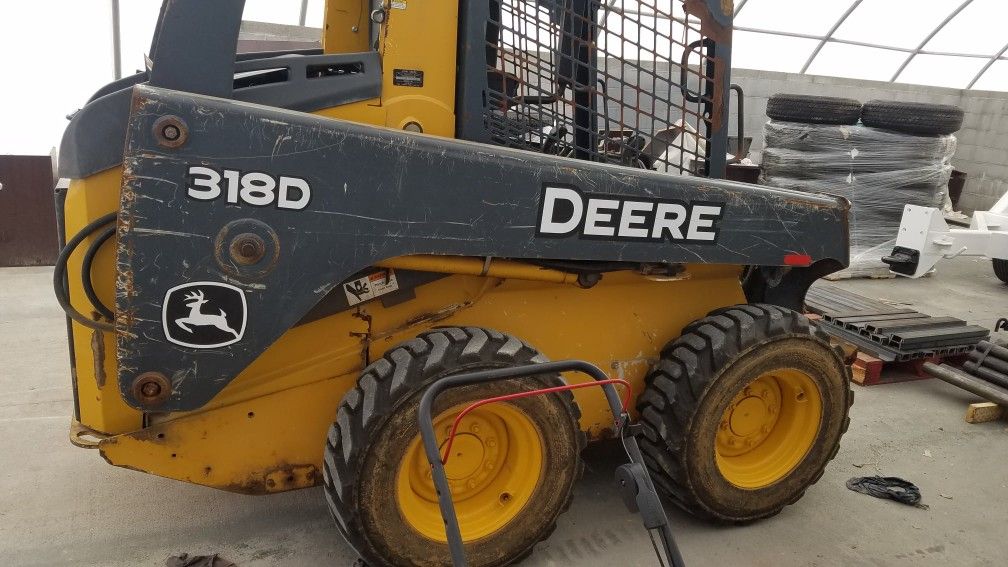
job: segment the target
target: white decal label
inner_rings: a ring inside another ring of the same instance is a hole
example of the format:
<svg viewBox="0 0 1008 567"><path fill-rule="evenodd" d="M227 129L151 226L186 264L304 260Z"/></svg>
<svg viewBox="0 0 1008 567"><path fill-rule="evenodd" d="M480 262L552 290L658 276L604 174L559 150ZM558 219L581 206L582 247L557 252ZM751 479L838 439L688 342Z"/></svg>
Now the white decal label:
<svg viewBox="0 0 1008 567"><path fill-rule="evenodd" d="M350 306L356 305L392 292L399 289L396 277L394 271L390 269L371 274L343 284L343 288Z"/></svg>
<svg viewBox="0 0 1008 567"><path fill-rule="evenodd" d="M244 292L235 286L221 282L199 281L177 285L167 290L162 306L162 327L166 339L173 344L198 349L219 348L233 344L241 340L245 332L247 320L247 306Z"/></svg>
<svg viewBox="0 0 1008 567"><path fill-rule="evenodd" d="M614 195L592 195L571 187L544 185L541 197L537 232L538 236L558 238L575 236L584 238L620 241L670 241L704 243L714 243L719 231L718 223L723 215L724 203L700 201L684 202L672 200L641 198L627 198Z"/></svg>
<svg viewBox="0 0 1008 567"><path fill-rule="evenodd" d="M204 166L189 166L187 178L187 194L190 198L203 201L210 201L224 197L228 204L242 204L260 207L275 206L280 209L295 210L303 210L311 201L311 190L307 181L301 178L286 176L274 177L264 172L252 171L245 172L229 169L218 170Z"/></svg>

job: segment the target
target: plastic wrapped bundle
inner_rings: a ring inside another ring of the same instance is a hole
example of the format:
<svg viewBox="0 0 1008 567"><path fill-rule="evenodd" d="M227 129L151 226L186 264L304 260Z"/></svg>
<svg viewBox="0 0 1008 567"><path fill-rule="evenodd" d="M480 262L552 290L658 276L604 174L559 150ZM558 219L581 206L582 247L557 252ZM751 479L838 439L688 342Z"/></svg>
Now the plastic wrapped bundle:
<svg viewBox="0 0 1008 567"><path fill-rule="evenodd" d="M861 152L877 149L891 156L901 156L916 160L937 161L947 160L956 150L956 139L954 135L938 136L917 136L858 125L823 125L774 121L768 121L765 125L765 144L767 148L787 149L818 153L857 150Z"/></svg>
<svg viewBox="0 0 1008 567"><path fill-rule="evenodd" d="M763 184L784 188L843 196L851 202L850 225L851 255L850 267L844 275L860 277L887 273L887 267L880 259L892 250L905 204L941 207L952 168L949 161L957 145L953 135L930 137L914 136L862 126L817 125L770 121L765 125L766 145L763 154Z"/></svg>

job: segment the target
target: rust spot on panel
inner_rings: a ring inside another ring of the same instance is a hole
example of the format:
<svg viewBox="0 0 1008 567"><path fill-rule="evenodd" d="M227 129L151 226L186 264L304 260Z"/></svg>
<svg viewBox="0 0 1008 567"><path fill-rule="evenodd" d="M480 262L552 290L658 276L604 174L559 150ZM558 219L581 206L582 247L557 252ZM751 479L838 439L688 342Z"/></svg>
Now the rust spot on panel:
<svg viewBox="0 0 1008 567"><path fill-rule="evenodd" d="M96 329L92 332L91 345L93 357L94 369L94 373L98 389L102 389L106 381L105 364L105 350L104 333L100 330Z"/></svg>
<svg viewBox="0 0 1008 567"><path fill-rule="evenodd" d="M684 0L684 10L686 14L695 16L701 21L701 33L706 36L718 41L730 41L732 28L729 26L724 26L718 23L714 15L710 12L708 3L704 0Z"/></svg>
<svg viewBox="0 0 1008 567"><path fill-rule="evenodd" d="M321 477L315 464L284 464L276 468L252 473L245 480L221 486L221 488L232 492L248 494L265 494L315 486L321 482Z"/></svg>
<svg viewBox="0 0 1008 567"><path fill-rule="evenodd" d="M718 43L728 44L731 42L732 30L731 26L724 26L719 23L709 8L709 4L703 0L685 0L684 7L686 14L696 16L700 21L700 33ZM711 115L705 119L710 121L711 130L718 130L722 125L722 120L727 117L728 112L722 112L727 90L719 87L726 82L728 67L725 60L719 57L711 58L714 68L713 76L711 80L714 84Z"/></svg>
<svg viewBox="0 0 1008 567"><path fill-rule="evenodd" d="M372 335L372 340L394 336L415 326L432 324L449 318L458 312L473 305L474 301L469 301L461 303L453 304L439 310L417 315L406 320L403 324L383 332Z"/></svg>
<svg viewBox="0 0 1008 567"><path fill-rule="evenodd" d="M101 443L110 437L105 434L101 433L84 425L75 419L71 419L69 435L70 442L79 448L94 449L98 448Z"/></svg>

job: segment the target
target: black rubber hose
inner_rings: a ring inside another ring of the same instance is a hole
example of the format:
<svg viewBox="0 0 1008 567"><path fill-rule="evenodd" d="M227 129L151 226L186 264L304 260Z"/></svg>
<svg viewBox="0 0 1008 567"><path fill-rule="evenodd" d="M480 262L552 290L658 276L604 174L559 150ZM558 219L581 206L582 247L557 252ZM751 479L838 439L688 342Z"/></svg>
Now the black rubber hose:
<svg viewBox="0 0 1008 567"><path fill-rule="evenodd" d="M93 234L96 230L109 223L115 221L117 213L113 212L96 219L84 227L74 236L69 240L61 251L55 263L54 276L54 292L61 307L69 317L80 324L90 328L105 331L114 331L114 324L105 322L92 320L75 309L70 302L69 293L64 283L68 259L84 239Z"/></svg>
<svg viewBox="0 0 1008 567"><path fill-rule="evenodd" d="M92 265L95 257L98 251L101 247L111 236L115 234L116 229L115 225L107 228L96 237L92 241L87 250L83 259L81 274L82 285L86 296L99 313L111 321L115 320L115 313L105 305L97 295L94 288L92 278Z"/></svg>

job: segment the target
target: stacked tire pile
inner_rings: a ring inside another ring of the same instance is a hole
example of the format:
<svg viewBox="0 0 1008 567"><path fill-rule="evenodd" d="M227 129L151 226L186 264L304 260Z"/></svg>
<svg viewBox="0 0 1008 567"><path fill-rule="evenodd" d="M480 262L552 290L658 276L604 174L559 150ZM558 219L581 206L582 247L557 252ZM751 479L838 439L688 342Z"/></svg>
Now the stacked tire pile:
<svg viewBox="0 0 1008 567"><path fill-rule="evenodd" d="M768 121L765 126L765 147L762 160L762 183L783 188L843 196L851 202L850 224L851 264L841 276L862 277L889 273L880 259L892 249L905 204L941 207L952 168L949 162L955 150L957 140L952 134L961 127L963 111L954 106L874 100L864 104L852 99L783 94L770 97L767 108Z"/></svg>

